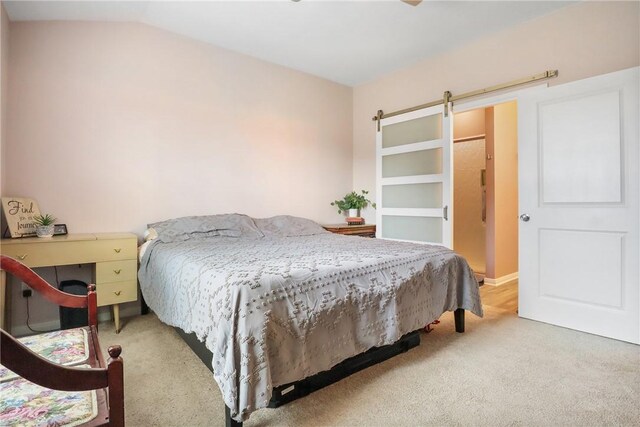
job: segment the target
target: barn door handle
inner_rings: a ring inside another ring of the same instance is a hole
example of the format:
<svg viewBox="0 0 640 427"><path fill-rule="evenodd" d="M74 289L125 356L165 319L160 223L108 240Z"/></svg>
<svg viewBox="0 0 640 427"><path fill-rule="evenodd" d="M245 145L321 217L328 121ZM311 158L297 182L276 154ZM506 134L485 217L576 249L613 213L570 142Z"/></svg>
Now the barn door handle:
<svg viewBox="0 0 640 427"><path fill-rule="evenodd" d="M448 221L448 205L446 205L445 207L444 205L443 212L443 217L445 221Z"/></svg>

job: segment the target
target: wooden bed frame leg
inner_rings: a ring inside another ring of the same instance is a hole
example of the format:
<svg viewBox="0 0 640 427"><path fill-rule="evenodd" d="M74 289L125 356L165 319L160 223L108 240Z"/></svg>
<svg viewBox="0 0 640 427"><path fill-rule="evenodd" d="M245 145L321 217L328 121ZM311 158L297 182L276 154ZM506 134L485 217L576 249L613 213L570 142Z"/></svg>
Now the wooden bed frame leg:
<svg viewBox="0 0 640 427"><path fill-rule="evenodd" d="M230 409L229 407L225 405L225 427L242 427L243 423L235 420L231 417L230 413Z"/></svg>
<svg viewBox="0 0 640 427"><path fill-rule="evenodd" d="M464 309L456 309L454 313L455 324L455 328L456 332L461 333L465 332L465 313Z"/></svg>

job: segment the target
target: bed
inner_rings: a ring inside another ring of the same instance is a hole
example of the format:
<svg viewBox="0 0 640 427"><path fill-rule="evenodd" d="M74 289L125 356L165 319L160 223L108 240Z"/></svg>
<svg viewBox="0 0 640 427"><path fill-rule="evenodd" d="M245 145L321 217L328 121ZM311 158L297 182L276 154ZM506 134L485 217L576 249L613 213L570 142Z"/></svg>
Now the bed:
<svg viewBox="0 0 640 427"><path fill-rule="evenodd" d="M470 312L482 317L477 281L464 258L443 247L332 234L308 219L284 216L257 220L238 213L174 219L148 225L150 240L142 247L139 280L144 299L161 321L196 337L212 353L211 367L230 415L235 421L242 422L255 410L268 406L274 389L328 370L346 360L374 348L386 346L438 319L445 311Z"/></svg>

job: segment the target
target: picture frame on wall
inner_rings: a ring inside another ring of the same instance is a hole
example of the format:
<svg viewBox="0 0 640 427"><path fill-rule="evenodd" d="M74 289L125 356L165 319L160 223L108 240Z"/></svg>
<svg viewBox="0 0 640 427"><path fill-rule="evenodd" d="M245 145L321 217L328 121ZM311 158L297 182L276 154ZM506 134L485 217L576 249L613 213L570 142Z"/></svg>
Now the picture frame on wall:
<svg viewBox="0 0 640 427"><path fill-rule="evenodd" d="M36 225L34 219L35 216L40 215L40 211L37 202L31 198L11 197L2 197L2 209L6 223L6 227L11 238L18 238L36 236Z"/></svg>

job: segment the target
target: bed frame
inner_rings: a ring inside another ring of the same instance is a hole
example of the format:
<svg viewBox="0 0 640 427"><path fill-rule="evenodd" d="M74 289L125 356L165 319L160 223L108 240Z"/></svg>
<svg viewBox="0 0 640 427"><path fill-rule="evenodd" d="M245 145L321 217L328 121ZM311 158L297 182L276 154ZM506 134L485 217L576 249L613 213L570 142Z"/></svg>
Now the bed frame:
<svg viewBox="0 0 640 427"><path fill-rule="evenodd" d="M108 348L109 359L106 364L99 344L97 332L97 296L94 285L90 285L87 296L74 295L63 292L50 285L29 268L12 258L0 254L0 269L8 272L42 295L46 299L60 306L88 309L88 327L86 327L89 347L89 359L84 363L91 365L90 369L67 367L50 362L32 351L14 338L5 331L0 328L0 363L20 376L45 388L66 391L77 391L96 390L98 413L96 417L84 425L91 426L125 426L124 414L123 362L120 356L121 347L117 345Z"/></svg>
<svg viewBox="0 0 640 427"><path fill-rule="evenodd" d="M375 347L365 352L347 359L328 370L295 382L275 387L272 392L272 396L268 408L276 408L332 384L357 372L393 357L419 345L420 341L419 331L415 331L405 335L393 344L380 347ZM178 327L174 327L178 334L201 360L209 370L213 372L212 363L213 355L197 337L195 333L187 333ZM465 309L458 309L454 311L455 328L456 332L463 333L465 328ZM242 427L243 423L231 418L230 408L225 405L225 427Z"/></svg>

